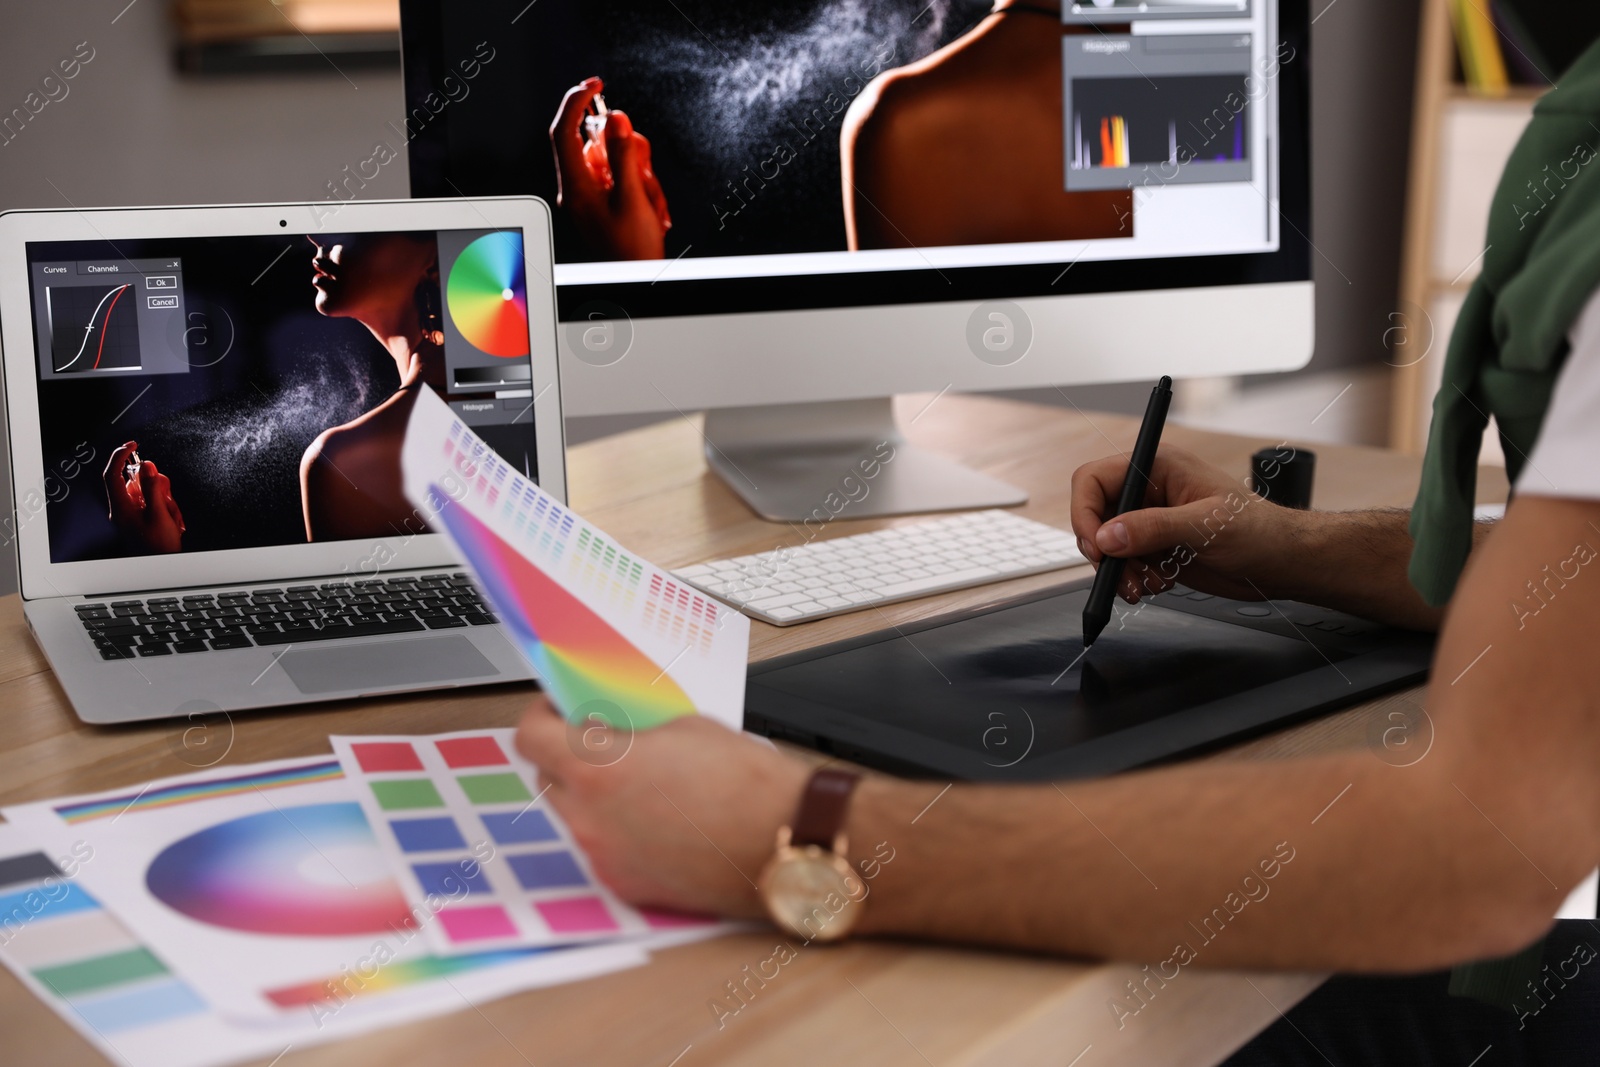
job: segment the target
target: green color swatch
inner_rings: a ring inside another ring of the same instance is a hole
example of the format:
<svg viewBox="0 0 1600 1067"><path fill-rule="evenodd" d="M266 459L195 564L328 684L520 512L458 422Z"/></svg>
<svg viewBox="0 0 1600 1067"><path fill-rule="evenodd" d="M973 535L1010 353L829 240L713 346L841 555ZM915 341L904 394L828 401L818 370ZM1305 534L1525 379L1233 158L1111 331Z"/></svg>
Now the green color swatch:
<svg viewBox="0 0 1600 1067"><path fill-rule="evenodd" d="M445 807L444 802L432 781L424 778L370 782L371 788L381 808L386 811Z"/></svg>
<svg viewBox="0 0 1600 1067"><path fill-rule="evenodd" d="M526 785L515 773L501 773L459 776L457 780L468 797L475 804L483 804L528 801L533 798Z"/></svg>
<svg viewBox="0 0 1600 1067"><path fill-rule="evenodd" d="M145 947L39 969L33 972L35 978L64 997L126 983L139 979L167 973L167 969Z"/></svg>

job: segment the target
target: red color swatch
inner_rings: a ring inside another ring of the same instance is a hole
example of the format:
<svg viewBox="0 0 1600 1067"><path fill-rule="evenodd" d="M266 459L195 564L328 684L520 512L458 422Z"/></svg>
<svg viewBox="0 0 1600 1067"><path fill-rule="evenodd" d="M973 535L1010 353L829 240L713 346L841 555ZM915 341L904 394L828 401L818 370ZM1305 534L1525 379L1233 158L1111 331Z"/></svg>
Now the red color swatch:
<svg viewBox="0 0 1600 1067"><path fill-rule="evenodd" d="M372 742L352 744L351 748L362 769L369 773L399 771L420 771L424 769L423 765L411 744L403 742Z"/></svg>
<svg viewBox="0 0 1600 1067"><path fill-rule="evenodd" d="M510 762L494 737L483 736L439 740L434 744L451 769L485 766L506 765Z"/></svg>

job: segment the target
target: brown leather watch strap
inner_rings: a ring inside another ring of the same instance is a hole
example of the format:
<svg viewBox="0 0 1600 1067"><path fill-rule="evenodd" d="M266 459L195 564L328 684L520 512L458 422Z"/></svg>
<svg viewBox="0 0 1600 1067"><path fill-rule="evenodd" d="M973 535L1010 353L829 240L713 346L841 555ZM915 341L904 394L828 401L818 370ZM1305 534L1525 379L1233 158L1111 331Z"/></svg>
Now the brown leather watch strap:
<svg viewBox="0 0 1600 1067"><path fill-rule="evenodd" d="M837 836L844 826L852 793L859 780L859 775L835 768L821 768L813 773L802 793L792 829L791 842L796 845L815 845L831 849Z"/></svg>

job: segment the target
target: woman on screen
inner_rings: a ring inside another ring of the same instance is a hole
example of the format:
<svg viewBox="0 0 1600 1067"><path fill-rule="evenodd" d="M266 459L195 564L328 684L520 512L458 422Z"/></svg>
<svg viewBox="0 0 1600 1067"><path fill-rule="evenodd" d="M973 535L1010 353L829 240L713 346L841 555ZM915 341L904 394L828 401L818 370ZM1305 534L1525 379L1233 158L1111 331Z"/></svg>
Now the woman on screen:
<svg viewBox="0 0 1600 1067"><path fill-rule="evenodd" d="M393 359L400 378L399 388L376 407L355 419L322 432L306 450L299 469L307 541L329 541L415 533L421 524L403 493L399 458L408 421L419 388L425 383L442 394L446 388L437 243L432 234L386 233L307 237L316 250L312 262L316 310L324 316L350 318L362 323Z"/></svg>
<svg viewBox="0 0 1600 1067"><path fill-rule="evenodd" d="M401 384L392 394L360 416L319 433L302 456L299 473L304 529L308 542L410 535L426 528L403 494L399 457L416 393L424 383L442 393L446 388L437 243L427 232L307 236L315 250L311 263L315 309L324 316L360 321L393 361ZM127 441L114 451L103 473L109 516L119 541L134 553L181 552L186 528L168 479L152 461L139 455L137 441Z"/></svg>
<svg viewBox="0 0 1600 1067"><path fill-rule="evenodd" d="M1131 189L1067 192L1060 8L1058 0L997 0L993 12L966 34L937 51L878 76L856 98L845 115L841 135L841 167L848 248L853 250L1132 237L1134 232Z"/></svg>

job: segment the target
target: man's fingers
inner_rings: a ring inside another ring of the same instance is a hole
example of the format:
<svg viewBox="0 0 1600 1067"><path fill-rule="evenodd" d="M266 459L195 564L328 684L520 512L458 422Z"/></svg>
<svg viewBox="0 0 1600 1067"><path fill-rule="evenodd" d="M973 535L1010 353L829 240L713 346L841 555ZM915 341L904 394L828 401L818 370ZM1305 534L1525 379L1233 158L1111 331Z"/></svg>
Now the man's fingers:
<svg viewBox="0 0 1600 1067"><path fill-rule="evenodd" d="M515 741L517 750L540 770L541 775L546 781L559 785L563 777L563 765L572 755L568 742L568 723L546 696L540 695L533 703L521 719Z"/></svg>
<svg viewBox="0 0 1600 1067"><path fill-rule="evenodd" d="M563 99L549 131L556 162L561 193L570 196L580 184L584 173L583 150L583 122L590 103L603 87L603 82L598 77L591 77L568 90Z"/></svg>
<svg viewBox="0 0 1600 1067"><path fill-rule="evenodd" d="M1145 597L1153 596L1171 589L1176 583L1173 579L1166 577L1165 573L1174 569L1167 559L1155 560L1128 560L1119 593L1132 604Z"/></svg>
<svg viewBox="0 0 1600 1067"><path fill-rule="evenodd" d="M1080 548L1091 562L1098 563L1103 556L1095 544L1095 536L1102 522L1102 516L1111 509L1109 493L1117 492L1125 466L1114 468L1120 461L1113 456L1082 465L1075 470L1071 479L1071 496L1070 515L1072 527L1079 540Z"/></svg>
<svg viewBox="0 0 1600 1067"><path fill-rule="evenodd" d="M1222 506L1220 501L1199 501L1178 507L1148 507L1125 513L1107 521L1096 531L1094 538L1096 547L1105 554L1120 557L1148 556L1164 553L1175 547L1204 537L1205 522L1213 517L1213 505Z"/></svg>

